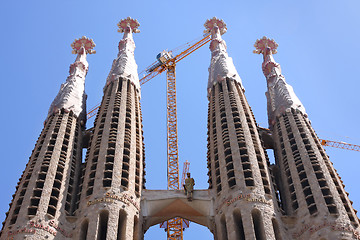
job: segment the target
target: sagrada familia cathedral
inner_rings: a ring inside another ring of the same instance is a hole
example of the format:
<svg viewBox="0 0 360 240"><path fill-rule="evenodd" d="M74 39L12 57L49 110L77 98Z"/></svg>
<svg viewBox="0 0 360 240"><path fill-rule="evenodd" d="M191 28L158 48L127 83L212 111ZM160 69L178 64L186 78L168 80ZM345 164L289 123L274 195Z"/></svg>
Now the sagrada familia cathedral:
<svg viewBox="0 0 360 240"><path fill-rule="evenodd" d="M270 239L282 240L291 239L360 239L359 220L341 180L319 141L302 104L281 73L280 64L273 59L277 46L276 41L263 37L255 42L255 52L263 55L262 69L267 83L267 102L269 129L259 128L245 96L243 83L228 53L222 34L226 32L226 25L216 17L207 21L211 35L210 49L211 57L207 89L208 95L208 143L207 160L209 189L195 189L190 202L182 190L149 190L145 188L145 163L140 98L141 92L134 54L135 46L132 34L138 32L138 22L130 17L119 22L120 32L125 33L119 44L119 51L104 86L102 101L92 129L85 129L86 117L86 95L84 91L85 79L88 69L87 54L93 53L94 42L84 37L76 40L72 46L77 57L74 63L70 65L70 73L51 105L41 133L18 184L1 231L0 240L24 239L28 240L51 239L96 240L144 240L144 234L150 227L175 217L180 217L207 227L217 240ZM266 149L274 149L275 164L270 164ZM87 148L85 162L82 162L82 148Z"/></svg>

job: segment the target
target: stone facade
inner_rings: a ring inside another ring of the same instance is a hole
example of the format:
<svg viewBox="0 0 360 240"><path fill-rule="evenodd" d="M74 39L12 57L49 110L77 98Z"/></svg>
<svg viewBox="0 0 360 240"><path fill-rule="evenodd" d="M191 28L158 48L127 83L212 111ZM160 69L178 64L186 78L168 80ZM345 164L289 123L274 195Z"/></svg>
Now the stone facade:
<svg viewBox="0 0 360 240"><path fill-rule="evenodd" d="M86 56L94 46L92 41L84 37L75 41L73 47L78 56L70 68L70 74L52 103L43 129L18 184L0 235L0 240L21 239L140 240L150 227L176 217L184 218L207 227L217 240L270 239L282 240L291 239L360 239L359 221L348 197L341 180L321 145L302 104L281 74L280 65L274 61L272 54L276 53L277 43L264 37L256 42L256 52L264 55L263 71L267 81L268 116L270 129L263 129L258 126L245 96L243 83L226 49L226 44L221 35L227 31L224 21L214 18L205 22L206 32L211 34L210 50L211 54L208 85L208 146L207 159L209 189L194 190L192 201L188 201L182 190L145 190L145 162L140 101L141 91L134 54L135 46L131 33L137 33L139 24L135 19L127 18L119 22L119 29L124 35L119 44L119 53L113 64L105 85L103 98L92 129L85 130L86 113L84 83L88 67ZM274 149L275 164L270 164L265 148ZM82 163L82 149L87 147L85 159Z"/></svg>

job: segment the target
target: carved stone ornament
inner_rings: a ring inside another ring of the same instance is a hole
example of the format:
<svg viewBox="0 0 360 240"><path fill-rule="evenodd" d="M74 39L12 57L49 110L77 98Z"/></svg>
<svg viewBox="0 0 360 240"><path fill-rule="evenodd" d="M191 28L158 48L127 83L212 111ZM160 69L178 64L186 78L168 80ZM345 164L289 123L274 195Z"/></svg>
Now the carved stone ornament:
<svg viewBox="0 0 360 240"><path fill-rule="evenodd" d="M73 53L78 54L74 63L70 65L69 76L67 77L66 82L62 84L59 91L57 95L53 101L49 109L48 116L49 117L53 114L63 109L68 112L72 111L77 117L81 117L82 120L86 121L86 100L87 96L85 93L85 78L88 71L88 63L86 59L86 53L96 53L92 49L95 45L92 39L83 37L75 40L71 45L73 49Z"/></svg>
<svg viewBox="0 0 360 240"><path fill-rule="evenodd" d="M277 50L278 44L272 39L270 39L265 36L263 38L259 39L257 39L254 45L255 49L256 47L256 50L252 51L257 54L264 53L265 53L265 50L268 49L270 50L272 54L276 54L277 52L276 48Z"/></svg>
<svg viewBox="0 0 360 240"><path fill-rule="evenodd" d="M221 35L222 35L227 32L227 28L225 22L221 19L219 19L215 17L212 18L207 20L206 21L204 25L205 28L204 33L210 33L213 28L218 27Z"/></svg>
<svg viewBox="0 0 360 240"><path fill-rule="evenodd" d="M141 31L137 28L140 26L139 22L135 19L130 18L132 17L127 17L126 19L122 19L117 25L119 27L118 32L122 33L125 32L126 28L129 27L131 28L133 33L138 33Z"/></svg>
<svg viewBox="0 0 360 240"><path fill-rule="evenodd" d="M140 25L137 20L129 17L128 18L121 20L118 24L119 29L118 32L124 33L123 38L119 43L119 50L117 58L113 62L112 67L109 74L107 78L106 85L104 89L113 81L119 78L128 79L136 86L137 90L140 90L140 86L138 74L137 69L138 67L135 60L134 56L135 44L133 40L132 33L135 32L135 33L140 32L138 28Z"/></svg>
<svg viewBox="0 0 360 240"><path fill-rule="evenodd" d="M301 112L306 116L307 116L305 109L293 90L292 86L286 83L285 78L281 73L281 69L280 64L276 63L272 55L276 53L278 45L275 41L264 36L263 38L256 40L254 45L256 49L253 53L259 54L263 54L263 58L262 69L265 76L267 80L267 86L268 90L266 93L268 104L268 113L269 123L271 127L275 122L275 118L283 114L292 108Z"/></svg>
<svg viewBox="0 0 360 240"><path fill-rule="evenodd" d="M85 47L84 48L87 54L92 54L96 53L96 51L91 49L93 49L96 46L93 40L88 38L85 36L82 37L78 39L74 39L76 40L71 44L71 46L73 49L72 53L74 54L78 54L81 48L81 47Z"/></svg>
<svg viewBox="0 0 360 240"><path fill-rule="evenodd" d="M241 88L243 88L241 80L239 75L233 63L232 58L228 56L227 49L225 41L221 38L221 33L225 33L227 31L226 24L221 20L215 17L207 21L204 25L206 29L205 32L211 32L211 40L210 44L211 56L211 62L209 68L208 91L208 96L210 95L213 84L214 85L218 82L220 82L228 78L237 82L241 84Z"/></svg>

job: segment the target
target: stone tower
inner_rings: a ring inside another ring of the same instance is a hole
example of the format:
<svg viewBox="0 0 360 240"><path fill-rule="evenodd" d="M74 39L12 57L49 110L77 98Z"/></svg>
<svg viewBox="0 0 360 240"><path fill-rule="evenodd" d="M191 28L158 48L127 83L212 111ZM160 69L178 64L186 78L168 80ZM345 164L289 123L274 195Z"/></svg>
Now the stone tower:
<svg viewBox="0 0 360 240"><path fill-rule="evenodd" d="M341 180L324 150L309 120L304 107L295 94L291 86L287 84L284 77L281 73L280 65L274 61L272 54L276 53L277 44L272 40L264 37L255 42L255 53L262 53L264 58L262 69L267 81L267 100L269 124L273 139L276 164L279 169L278 174L279 182L281 182L280 190L283 209L287 217L285 222L288 226L293 239L359 239L358 233L359 221L348 197Z"/></svg>
<svg viewBox="0 0 360 240"><path fill-rule="evenodd" d="M269 161L260 139L255 119L244 94L244 87L231 59L227 54L225 41L220 36L226 32L226 26L224 22L216 18L212 18L205 23L205 28L212 34L210 43L211 57L211 63L209 69L208 96L209 103L208 110L208 149L207 158L209 181L209 187L213 192L215 213L216 239L224 240L231 239L276 239L280 239L284 234L279 224L280 211L278 207L271 178L271 172L269 168Z"/></svg>
<svg viewBox="0 0 360 240"><path fill-rule="evenodd" d="M111 239L138 239L139 229L140 207L140 199L144 181L144 149L142 129L142 119L140 105L140 87L136 63L134 57L135 44L131 33L137 33L139 24L135 19L127 18L119 22L119 31L124 33L123 39L119 43L119 53L113 64L105 85L103 98L92 130L85 161L83 165L76 214L78 218L75 239L96 239L100 240Z"/></svg>
<svg viewBox="0 0 360 240"><path fill-rule="evenodd" d="M71 237L72 224L66 221L67 216L72 215L75 199L78 174L77 170L81 164L82 144L82 133L84 129L86 118L86 109L85 105L86 95L84 91L85 79L88 69L86 58L87 53L95 53L91 50L95 45L92 40L83 37L74 41L72 46L77 57L74 63L70 65L69 75L50 107L43 129L38 139L25 170L20 178L15 195L10 205L10 209L3 225L1 239L56 239ZM59 222L63 224L60 229ZM20 237L20 233L26 235ZM62 230L57 233L56 229Z"/></svg>

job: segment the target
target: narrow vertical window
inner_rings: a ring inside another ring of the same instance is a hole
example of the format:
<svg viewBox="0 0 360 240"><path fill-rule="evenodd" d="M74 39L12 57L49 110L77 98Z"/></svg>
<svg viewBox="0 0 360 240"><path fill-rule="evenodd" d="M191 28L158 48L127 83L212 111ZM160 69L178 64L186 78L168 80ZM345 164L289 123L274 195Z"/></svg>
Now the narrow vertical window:
<svg viewBox="0 0 360 240"><path fill-rule="evenodd" d="M244 231L242 218L240 210L236 209L233 214L233 215L235 226L236 239L241 240L245 240L245 235Z"/></svg>
<svg viewBox="0 0 360 240"><path fill-rule="evenodd" d="M99 216L98 234L98 240L105 240L107 235L108 220L109 216L109 212L107 211L102 211Z"/></svg>
<svg viewBox="0 0 360 240"><path fill-rule="evenodd" d="M126 223L127 215L125 211L124 210L120 210L119 213L118 225L117 240L121 240L126 238Z"/></svg>
<svg viewBox="0 0 360 240"><path fill-rule="evenodd" d="M260 211L256 209L255 208L252 212L252 215L254 230L256 238L256 240L266 240L265 235L265 233L262 219Z"/></svg>
<svg viewBox="0 0 360 240"><path fill-rule="evenodd" d="M86 240L87 238L88 227L89 223L87 219L85 220L84 220L81 226L80 233L80 235L79 240Z"/></svg>
<svg viewBox="0 0 360 240"><path fill-rule="evenodd" d="M134 216L133 231L133 240L138 240L138 220L137 216Z"/></svg>
<svg viewBox="0 0 360 240"><path fill-rule="evenodd" d="M220 220L221 226L221 236L223 240L228 240L227 228L226 219L225 221L225 216L223 215Z"/></svg>

